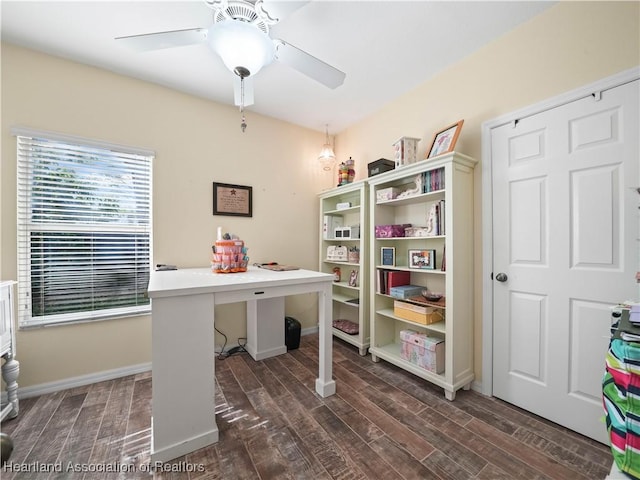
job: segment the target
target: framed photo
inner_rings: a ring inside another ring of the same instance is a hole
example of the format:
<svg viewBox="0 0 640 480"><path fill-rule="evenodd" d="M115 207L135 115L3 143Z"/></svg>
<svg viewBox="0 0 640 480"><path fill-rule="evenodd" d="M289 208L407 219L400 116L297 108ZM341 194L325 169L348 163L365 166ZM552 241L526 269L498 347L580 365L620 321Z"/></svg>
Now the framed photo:
<svg viewBox="0 0 640 480"><path fill-rule="evenodd" d="M349 278L348 285L352 287L357 287L358 271L356 270L352 270Z"/></svg>
<svg viewBox="0 0 640 480"><path fill-rule="evenodd" d="M453 151L461 130L464 120L460 120L460 121L435 134L433 141L427 155L427 158L432 158L442 154L448 153Z"/></svg>
<svg viewBox="0 0 640 480"><path fill-rule="evenodd" d="M395 266L395 247L381 247L381 265L386 266Z"/></svg>
<svg viewBox="0 0 640 480"><path fill-rule="evenodd" d="M436 259L436 250L432 249L422 250L414 250L410 249L408 252L408 264L409 268L426 269L435 269Z"/></svg>
<svg viewBox="0 0 640 480"><path fill-rule="evenodd" d="M213 215L241 216L252 217L252 186L246 186L213 182Z"/></svg>

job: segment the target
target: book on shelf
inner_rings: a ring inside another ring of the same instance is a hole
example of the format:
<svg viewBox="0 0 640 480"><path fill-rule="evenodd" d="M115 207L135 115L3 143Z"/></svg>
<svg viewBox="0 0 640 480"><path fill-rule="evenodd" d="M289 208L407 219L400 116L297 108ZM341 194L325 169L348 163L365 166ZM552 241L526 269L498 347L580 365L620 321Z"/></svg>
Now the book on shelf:
<svg viewBox="0 0 640 480"><path fill-rule="evenodd" d="M427 216L427 223L426 227L428 236L432 236L445 235L445 200L441 200L436 203L431 204Z"/></svg>
<svg viewBox="0 0 640 480"><path fill-rule="evenodd" d="M388 271L388 275L387 290L385 293L389 293L391 288L394 287L410 284L410 272L406 271Z"/></svg>
<svg viewBox="0 0 640 480"><path fill-rule="evenodd" d="M398 271L382 269L378 269L378 274L376 278L377 284L377 292L379 293L388 295L392 287L395 287L410 284L411 276L410 278L411 273L407 271Z"/></svg>
<svg viewBox="0 0 640 480"><path fill-rule="evenodd" d="M422 173L422 187L423 193L428 193L434 191L441 190L445 188L444 168L437 168L439 169L430 170Z"/></svg>
<svg viewBox="0 0 640 480"><path fill-rule="evenodd" d="M446 271L446 246L445 247L444 245L443 250L441 265L441 271Z"/></svg>
<svg viewBox="0 0 640 480"><path fill-rule="evenodd" d="M426 231L428 236L434 236L438 235L438 211L437 204L433 203L430 207L428 212L427 217Z"/></svg>

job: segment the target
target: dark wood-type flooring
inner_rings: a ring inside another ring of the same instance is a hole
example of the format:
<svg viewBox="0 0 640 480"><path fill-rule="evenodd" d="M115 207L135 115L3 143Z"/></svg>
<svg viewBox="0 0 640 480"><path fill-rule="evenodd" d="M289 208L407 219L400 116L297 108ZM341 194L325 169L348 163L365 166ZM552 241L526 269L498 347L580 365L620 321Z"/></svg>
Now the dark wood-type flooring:
<svg viewBox="0 0 640 480"><path fill-rule="evenodd" d="M22 400L20 416L2 423L2 430L12 435L16 445L12 458L13 469L0 471L1 479L229 479L453 479L604 479L613 460L607 447L501 401L470 391L459 391L454 403L446 400L441 389L383 361L374 363L340 340L334 339L334 377L337 382L337 395L323 399L313 392L317 369L317 335L303 336L299 349L257 363L244 352L216 362L217 423L220 430L220 442L164 465L164 471L149 472L151 396L151 373L130 376ZM40 471L19 472L20 468ZM107 469L118 472L94 472Z"/></svg>

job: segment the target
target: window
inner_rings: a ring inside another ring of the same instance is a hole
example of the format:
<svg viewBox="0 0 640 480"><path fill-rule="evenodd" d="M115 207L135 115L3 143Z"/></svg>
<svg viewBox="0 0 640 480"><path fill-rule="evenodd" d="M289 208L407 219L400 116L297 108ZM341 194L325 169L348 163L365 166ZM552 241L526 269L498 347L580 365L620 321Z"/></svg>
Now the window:
<svg viewBox="0 0 640 480"><path fill-rule="evenodd" d="M150 268L151 222L151 165L153 153L118 147L67 137L31 132L15 132L17 137L18 193L18 239L19 321L20 327L56 324L128 316L150 312L150 302L146 295Z"/></svg>

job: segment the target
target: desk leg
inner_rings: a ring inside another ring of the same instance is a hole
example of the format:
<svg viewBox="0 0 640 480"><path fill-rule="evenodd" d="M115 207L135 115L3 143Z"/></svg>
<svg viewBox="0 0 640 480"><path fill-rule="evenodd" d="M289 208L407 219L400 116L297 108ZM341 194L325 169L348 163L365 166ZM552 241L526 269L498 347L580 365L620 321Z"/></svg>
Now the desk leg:
<svg viewBox="0 0 640 480"><path fill-rule="evenodd" d="M331 293L332 285L328 282L318 294L318 308L319 316L318 320L319 330L319 378L316 379L316 392L323 397L327 397L336 393L336 386L335 382L332 378L332 343L333 339L332 330L332 304Z"/></svg>
<svg viewBox="0 0 640 480"><path fill-rule="evenodd" d="M261 300L250 300L246 302L247 322L247 340L246 349L252 357L256 361L287 353L287 348L285 344L285 329L284 325L285 309L285 297L275 297Z"/></svg>
<svg viewBox="0 0 640 480"><path fill-rule="evenodd" d="M214 294L201 294L158 298L152 300L152 431L151 460L165 462L216 442L219 434L215 419L215 384L214 298Z"/></svg>

